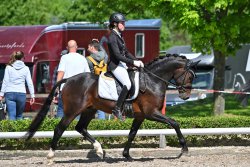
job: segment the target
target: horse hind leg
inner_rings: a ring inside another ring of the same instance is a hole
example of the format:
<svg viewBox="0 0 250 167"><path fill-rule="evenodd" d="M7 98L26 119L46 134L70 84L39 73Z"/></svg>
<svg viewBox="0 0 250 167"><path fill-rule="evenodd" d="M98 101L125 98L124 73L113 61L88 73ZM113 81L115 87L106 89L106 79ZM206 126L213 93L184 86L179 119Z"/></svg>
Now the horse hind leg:
<svg viewBox="0 0 250 167"><path fill-rule="evenodd" d="M68 118L64 116L56 127L54 131L54 135L52 140L51 145L49 152L47 156L47 159L52 160L48 163L51 164L53 162L54 154L58 142L63 133L69 125L73 120L75 118Z"/></svg>
<svg viewBox="0 0 250 167"><path fill-rule="evenodd" d="M168 124L176 130L174 131L176 131L179 142L182 148L182 153L188 153L188 149L185 138L184 137L180 129L179 125L175 120L165 116L160 113L161 112L156 111L151 115L146 118L153 121L155 121Z"/></svg>
<svg viewBox="0 0 250 167"><path fill-rule="evenodd" d="M96 151L97 155L101 158L103 159L105 156L104 152L100 143L93 137L88 133L87 128L90 122L93 118L95 113L96 113L96 110L89 110L85 113L82 113L80 119L77 124L75 128L76 131L83 135L83 137L84 137L91 143L92 143L93 146Z"/></svg>

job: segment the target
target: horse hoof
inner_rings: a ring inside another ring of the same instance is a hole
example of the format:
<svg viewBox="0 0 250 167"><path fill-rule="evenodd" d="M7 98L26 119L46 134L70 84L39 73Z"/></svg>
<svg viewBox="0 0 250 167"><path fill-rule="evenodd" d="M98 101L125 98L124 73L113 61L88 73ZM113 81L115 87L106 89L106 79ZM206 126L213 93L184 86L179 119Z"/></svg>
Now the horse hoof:
<svg viewBox="0 0 250 167"><path fill-rule="evenodd" d="M123 156L127 159L125 160L131 162L135 160L129 155L126 156Z"/></svg>
<svg viewBox="0 0 250 167"><path fill-rule="evenodd" d="M104 153L100 143L97 141L96 140L93 144L95 151L96 149L96 153L102 160L104 157Z"/></svg>
<svg viewBox="0 0 250 167"><path fill-rule="evenodd" d="M106 152L107 151L103 150L103 155L102 159L105 159L106 157Z"/></svg>
<svg viewBox="0 0 250 167"><path fill-rule="evenodd" d="M186 149L182 149L181 154L187 156L189 156L189 152L188 148L184 148Z"/></svg>
<svg viewBox="0 0 250 167"><path fill-rule="evenodd" d="M53 159L49 159L47 165L48 166L55 164L54 163Z"/></svg>
<svg viewBox="0 0 250 167"><path fill-rule="evenodd" d="M101 152L96 152L96 154L97 154L99 158L103 159L104 158L104 154Z"/></svg>
<svg viewBox="0 0 250 167"><path fill-rule="evenodd" d="M131 157L126 157L126 160L130 162L134 161L135 160Z"/></svg>
<svg viewBox="0 0 250 167"><path fill-rule="evenodd" d="M188 151L189 151L187 147L183 148L182 148L181 152L184 153L188 153Z"/></svg>
<svg viewBox="0 0 250 167"><path fill-rule="evenodd" d="M47 159L51 159L54 158L54 151L51 149L50 148L48 155L47 154Z"/></svg>

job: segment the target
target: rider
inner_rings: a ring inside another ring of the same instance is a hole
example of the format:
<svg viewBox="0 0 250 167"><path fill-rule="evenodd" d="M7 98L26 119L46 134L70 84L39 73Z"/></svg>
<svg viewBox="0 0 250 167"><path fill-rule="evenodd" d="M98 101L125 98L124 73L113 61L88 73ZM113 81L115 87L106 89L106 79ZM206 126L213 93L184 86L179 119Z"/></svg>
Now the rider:
<svg viewBox="0 0 250 167"><path fill-rule="evenodd" d="M115 77L120 81L123 86L122 90L119 96L115 107L112 111L115 116L121 120L122 116L121 112L123 104L131 87L131 82L128 75L127 68L128 68L126 64L131 65L133 65L137 67L144 67L144 65L142 61L136 60L136 58L130 53L128 51L126 47L125 42L122 36L122 33L125 29L125 22L126 20L124 15L120 13L112 13L109 19L109 28L111 31L108 41L108 46L110 55L110 59L108 63L108 70L112 72Z"/></svg>

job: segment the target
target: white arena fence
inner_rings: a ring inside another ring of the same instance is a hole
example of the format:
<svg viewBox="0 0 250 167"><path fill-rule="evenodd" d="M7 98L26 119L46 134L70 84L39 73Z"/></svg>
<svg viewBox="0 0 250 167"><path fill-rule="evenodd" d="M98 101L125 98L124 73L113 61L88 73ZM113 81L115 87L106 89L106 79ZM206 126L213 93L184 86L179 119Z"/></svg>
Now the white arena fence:
<svg viewBox="0 0 250 167"><path fill-rule="evenodd" d="M181 129L181 132L185 135L222 135L243 134L250 134L250 127L244 127L240 128L205 128L185 129ZM162 148L166 147L166 140L165 135L171 136L176 135L176 133L174 129L154 129L152 130L138 130L137 136L159 136L160 138L159 143L159 147ZM88 132L94 137L109 137L124 136L128 136L130 130L89 130ZM18 139L23 138L26 132L0 132L0 139ZM53 131L40 131L36 132L33 138L52 138L54 133ZM82 137L82 135L75 131L65 131L62 136L63 137Z"/></svg>

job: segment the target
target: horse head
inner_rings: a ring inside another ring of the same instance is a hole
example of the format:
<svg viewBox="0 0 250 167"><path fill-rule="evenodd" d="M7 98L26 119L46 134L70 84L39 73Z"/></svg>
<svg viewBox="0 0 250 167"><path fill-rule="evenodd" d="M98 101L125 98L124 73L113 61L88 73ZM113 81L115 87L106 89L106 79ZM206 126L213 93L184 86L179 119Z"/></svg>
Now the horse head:
<svg viewBox="0 0 250 167"><path fill-rule="evenodd" d="M177 88L179 93L179 97L184 100L186 100L190 97L192 86L192 82L193 80L196 76L194 71L199 61L195 62L193 62L185 57L186 56L180 56L175 54L173 55L167 55L164 57L159 58L153 61L146 65L146 68L154 75L159 79L166 82L168 86L170 84Z"/></svg>
<svg viewBox="0 0 250 167"><path fill-rule="evenodd" d="M194 62L184 57L181 58L183 59L177 59L178 61L176 68L173 72L173 76L172 78L177 88L179 93L179 97L184 100L186 100L190 97L191 93L193 79L196 77L194 70L196 70L197 64L201 61L198 61Z"/></svg>

